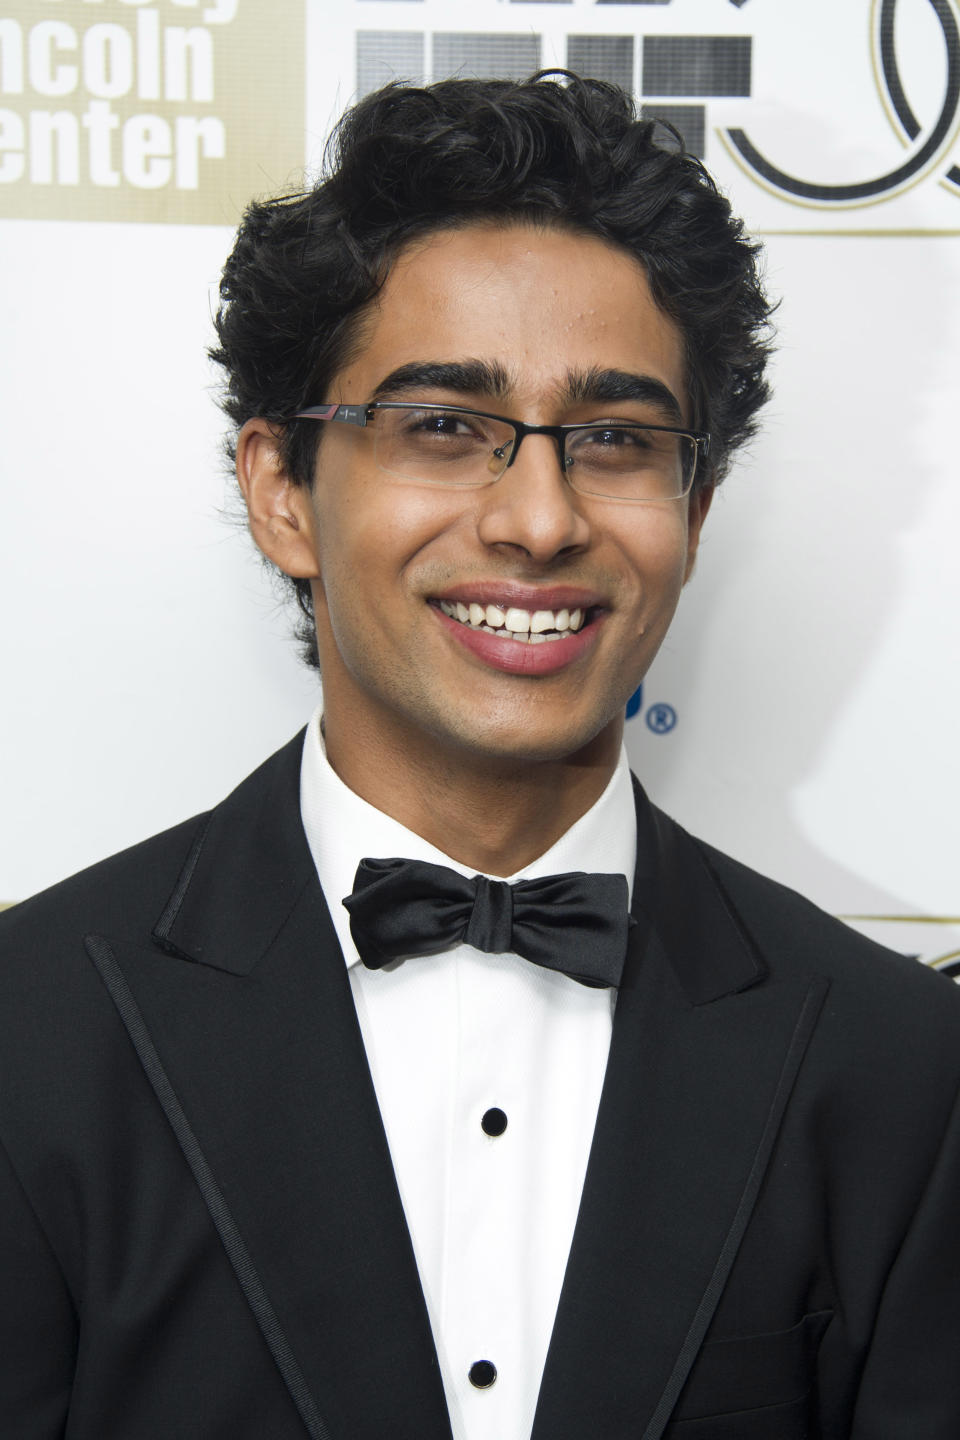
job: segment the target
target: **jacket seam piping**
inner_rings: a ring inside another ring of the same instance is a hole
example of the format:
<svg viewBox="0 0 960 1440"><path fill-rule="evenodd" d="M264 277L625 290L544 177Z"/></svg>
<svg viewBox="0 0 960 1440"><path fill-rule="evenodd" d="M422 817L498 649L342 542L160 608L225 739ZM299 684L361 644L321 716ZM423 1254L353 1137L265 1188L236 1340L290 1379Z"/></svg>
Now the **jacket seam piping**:
<svg viewBox="0 0 960 1440"><path fill-rule="evenodd" d="M153 931L154 937L163 943L169 943L169 933L177 917L200 857L212 818L212 813L206 819L194 841L180 874L173 892Z"/></svg>
<svg viewBox="0 0 960 1440"><path fill-rule="evenodd" d="M814 980L809 987L790 1041L777 1086L749 1175L715 1267L687 1333L673 1369L649 1424L643 1433L642 1440L659 1440L675 1406L714 1313L749 1222L799 1069L826 993L827 984Z"/></svg>
<svg viewBox="0 0 960 1440"><path fill-rule="evenodd" d="M312 1395L274 1311L239 1230L170 1081L154 1045L141 1012L110 947L102 935L86 935L84 945L120 1015L152 1087L185 1156L245 1296L311 1440L331 1440L330 1433L317 1412Z"/></svg>

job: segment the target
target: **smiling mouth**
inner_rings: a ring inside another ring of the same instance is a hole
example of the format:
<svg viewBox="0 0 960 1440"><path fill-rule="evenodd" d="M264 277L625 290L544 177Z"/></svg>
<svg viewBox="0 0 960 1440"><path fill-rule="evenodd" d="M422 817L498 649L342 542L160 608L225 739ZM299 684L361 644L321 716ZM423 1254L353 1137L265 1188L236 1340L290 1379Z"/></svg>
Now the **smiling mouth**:
<svg viewBox="0 0 960 1440"><path fill-rule="evenodd" d="M432 602L449 618L473 630L493 635L499 638L531 644L539 644L562 640L580 631L593 617L593 612L581 608L531 611L512 606L440 600Z"/></svg>

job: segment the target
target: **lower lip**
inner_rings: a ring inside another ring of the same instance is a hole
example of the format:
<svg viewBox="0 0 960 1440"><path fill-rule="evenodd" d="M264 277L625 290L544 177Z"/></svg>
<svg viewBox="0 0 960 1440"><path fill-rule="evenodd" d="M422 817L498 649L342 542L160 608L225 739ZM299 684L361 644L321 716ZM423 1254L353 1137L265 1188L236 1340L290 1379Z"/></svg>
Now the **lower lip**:
<svg viewBox="0 0 960 1440"><path fill-rule="evenodd" d="M530 676L542 676L556 673L570 666L592 647L598 637L603 618L602 613L578 631L571 633L563 639L531 644L523 641L501 639L491 633L470 627L448 617L433 605L433 613L459 643L489 667L512 674Z"/></svg>

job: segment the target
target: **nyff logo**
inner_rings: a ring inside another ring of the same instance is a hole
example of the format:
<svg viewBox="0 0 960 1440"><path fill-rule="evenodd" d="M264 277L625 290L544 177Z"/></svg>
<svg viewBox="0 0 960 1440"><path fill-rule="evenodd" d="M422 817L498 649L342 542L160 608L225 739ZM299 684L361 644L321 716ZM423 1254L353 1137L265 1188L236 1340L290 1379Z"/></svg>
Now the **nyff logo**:
<svg viewBox="0 0 960 1440"><path fill-rule="evenodd" d="M874 204L895 197L929 174L941 174L954 196L960 198L960 166L950 162L949 154L957 138L957 122L960 109L960 26L951 0L927 0L941 32L946 61L944 91L938 111L927 126L920 121L907 92L897 46L916 28L918 7L914 0L911 15L898 27L898 12L903 0L873 0L870 19L873 71L883 107L899 141L908 147L907 156L883 172L841 183L828 183L808 175L799 175L778 164L739 126L722 131L722 136L750 175L786 201L823 208L846 207Z"/></svg>

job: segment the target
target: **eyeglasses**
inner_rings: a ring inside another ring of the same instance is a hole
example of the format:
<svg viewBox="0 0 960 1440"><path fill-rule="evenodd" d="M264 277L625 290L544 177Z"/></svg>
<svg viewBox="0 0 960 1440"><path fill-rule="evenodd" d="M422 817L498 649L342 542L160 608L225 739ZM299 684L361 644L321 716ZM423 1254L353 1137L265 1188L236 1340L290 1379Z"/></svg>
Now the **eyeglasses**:
<svg viewBox="0 0 960 1440"><path fill-rule="evenodd" d="M290 418L336 422L372 430L375 462L386 474L403 480L455 489L479 488L495 483L514 462L527 435L549 435L556 442L561 470L574 491L633 503L677 499L690 493L699 458L709 453L710 436L661 425L625 420L537 426L480 411L437 404L383 401L365 405L329 404L308 407Z"/></svg>

